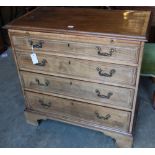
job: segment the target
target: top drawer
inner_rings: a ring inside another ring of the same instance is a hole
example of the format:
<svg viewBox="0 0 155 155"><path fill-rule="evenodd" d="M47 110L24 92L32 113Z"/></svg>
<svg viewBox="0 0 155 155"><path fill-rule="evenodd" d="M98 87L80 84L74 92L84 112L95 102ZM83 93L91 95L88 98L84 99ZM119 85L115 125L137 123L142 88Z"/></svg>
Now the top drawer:
<svg viewBox="0 0 155 155"><path fill-rule="evenodd" d="M108 61L129 64L137 64L138 62L139 51L139 47L138 43L137 46L130 43L120 43L117 41L112 40L110 41L105 39L102 43L95 40L93 41L95 42L91 42L87 39L84 43L84 40L76 40L72 38L64 38L60 36L60 38L45 38L41 36L41 37L36 36L28 37L20 35L12 35L12 38L15 49L26 50L31 50L33 44L35 52L50 52L51 54L58 55L66 55L72 57L88 59L92 60L93 59L100 61Z"/></svg>

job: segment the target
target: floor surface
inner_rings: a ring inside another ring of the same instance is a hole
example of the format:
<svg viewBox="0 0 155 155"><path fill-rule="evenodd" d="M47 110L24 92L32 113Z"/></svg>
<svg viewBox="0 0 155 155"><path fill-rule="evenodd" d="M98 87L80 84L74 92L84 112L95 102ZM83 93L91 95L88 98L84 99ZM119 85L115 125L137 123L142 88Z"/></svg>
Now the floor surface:
<svg viewBox="0 0 155 155"><path fill-rule="evenodd" d="M114 141L109 137L102 134L102 133L87 129L50 120L44 121L37 127L27 124L24 117L24 100L22 95L19 81L14 61L12 57L11 50L7 50L8 57L0 57L0 111L0 147L7 148L13 148L42 147L49 148L47 147L56 148L98 148L105 147L103 148L111 147L115 147ZM140 81L138 96L139 108L138 112L138 116L135 129L134 143L134 147L155 147L155 109L154 111L151 104L152 100L152 91L155 87L148 78L143 77Z"/></svg>

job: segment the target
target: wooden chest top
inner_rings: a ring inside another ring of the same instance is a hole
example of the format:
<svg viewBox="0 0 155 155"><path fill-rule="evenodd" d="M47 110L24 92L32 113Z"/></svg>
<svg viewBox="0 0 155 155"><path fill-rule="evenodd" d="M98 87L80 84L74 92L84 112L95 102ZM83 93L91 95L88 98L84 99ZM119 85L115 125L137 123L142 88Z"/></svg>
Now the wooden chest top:
<svg viewBox="0 0 155 155"><path fill-rule="evenodd" d="M76 35L82 35L80 34L91 35L97 35L100 37L106 36L111 37L130 38L138 40L146 40L148 26L148 22L150 17L150 11L146 11L112 10L101 10L97 9L77 8L51 7L39 7L33 11L13 21L5 27L11 29L28 31L51 32L64 33L68 33Z"/></svg>

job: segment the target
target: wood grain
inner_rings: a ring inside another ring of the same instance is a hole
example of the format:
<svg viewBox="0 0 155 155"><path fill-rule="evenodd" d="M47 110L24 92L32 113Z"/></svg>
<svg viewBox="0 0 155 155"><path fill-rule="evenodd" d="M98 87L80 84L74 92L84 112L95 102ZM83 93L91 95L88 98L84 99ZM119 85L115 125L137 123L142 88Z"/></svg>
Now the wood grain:
<svg viewBox="0 0 155 155"><path fill-rule="evenodd" d="M80 34L91 35L108 36L112 36L126 38L133 38L141 40L146 40L147 27L148 21L150 17L150 12L148 11L138 11L120 10L120 11L89 9L75 8L41 7L35 11L31 14L26 15L21 18L15 20L6 26L6 28L11 29L34 31L51 32L63 33ZM68 28L68 26L73 26L73 28ZM42 21L44 22L39 22Z"/></svg>
<svg viewBox="0 0 155 155"><path fill-rule="evenodd" d="M125 131L128 131L129 124L130 118L130 113L128 112L111 109L100 106L93 105L85 103L78 102L73 100L64 99L52 96L43 95L34 93L26 92L26 94L30 107L28 108L32 109L46 113L59 113L65 117L80 118L92 123L118 129Z"/></svg>
<svg viewBox="0 0 155 155"><path fill-rule="evenodd" d="M136 110L136 109L139 103L136 103L137 101L138 90L139 82L141 68L142 58L143 56L144 42L141 42L140 50L139 63L137 70L137 71L136 86L134 98L133 103L132 115L131 116L130 128L129 132L132 133L133 131L134 125L133 125L136 120L135 114Z"/></svg>
<svg viewBox="0 0 155 155"><path fill-rule="evenodd" d="M104 134L110 136L114 138L116 143L117 147L122 148L128 148L133 146L133 137L131 135L127 135L119 134L115 132L104 131Z"/></svg>
<svg viewBox="0 0 155 155"><path fill-rule="evenodd" d="M22 83L22 81L19 69L19 65L17 61L17 57L15 51L14 45L12 39L11 40L11 35L12 34L8 33L9 36L12 49L12 52L14 60L16 65L18 77L21 85L21 90L24 97L25 102L24 100L25 107L28 102L26 102L26 98L24 90Z"/></svg>
<svg viewBox="0 0 155 155"><path fill-rule="evenodd" d="M43 71L49 73L63 74L65 75L87 79L97 80L97 81L102 83L107 82L121 84L119 85L124 84L133 86L135 85L136 71L136 67L120 65L105 63L90 61L86 61L78 59L69 58L65 57L54 56L41 54L37 54L37 56L40 63L44 60L48 62L44 65L46 66L41 66L33 65L31 60L30 53L18 53L17 56L18 61L20 69L28 69L29 71L33 70L34 71L38 71L42 72ZM111 77L107 77L103 75L100 75L100 72L104 74L110 75L111 70L112 71L115 70Z"/></svg>
<svg viewBox="0 0 155 155"><path fill-rule="evenodd" d="M66 123L73 124L71 125L76 125L87 128L98 131L103 132L103 134L104 134L111 137L115 140L117 147L124 147L122 148L132 147L133 141L133 136L130 134L126 133L122 131L110 129L104 126L99 126L95 124L91 124L90 122L83 120L79 120L79 118L73 119L71 117L69 118L62 117L61 115L55 114L49 114L39 113L35 111L28 109L24 112L25 114L25 115L27 123L31 124L32 125L37 126L39 125L38 121L50 119L63 122Z"/></svg>
<svg viewBox="0 0 155 155"><path fill-rule="evenodd" d="M77 100L82 99L86 101L84 102L88 102L93 101L93 103L106 106L113 105L117 108L125 108L132 109L132 105L134 93L134 89L129 89L118 87L110 86L102 84L80 81L72 79L56 77L54 76L49 76L38 74L26 72L21 72L24 89L25 88L33 90L38 90L42 93L48 92L49 93L59 94L62 95L72 97ZM109 95L109 99L108 96Z"/></svg>
<svg viewBox="0 0 155 155"><path fill-rule="evenodd" d="M40 39L51 40L67 41L72 40L73 42L86 43L98 44L111 45L126 47L126 46L131 47L138 47L140 44L140 40L135 40L131 38L130 40L125 39L113 36L113 37L108 36L104 37L101 37L97 35L93 36L82 35L78 35L66 33L67 34L53 32L53 33L42 32L32 31L18 30L12 29L7 30L10 32L12 38L14 39L17 37L24 38L30 40L28 39L33 39L38 38L38 41L40 37ZM13 40L15 41L17 40Z"/></svg>
<svg viewBox="0 0 155 155"><path fill-rule="evenodd" d="M31 36L25 37L19 33L18 35L12 36L12 40L14 41L14 45L16 49L21 51L21 53L23 49L31 52L32 46L29 41L32 41L34 45L40 43L38 42L42 42L42 47L40 48L35 48L34 51L37 52L42 53L47 52L50 54L62 54L66 56L78 57L82 57L86 59L97 59L100 61L112 61L117 62L122 61L122 63L130 63L137 64L138 62L139 50L139 46L132 47L129 43L125 44L126 43L120 45L116 43L109 43L109 46L106 41L101 44L83 43L76 41L76 42L73 40L68 38L68 40L60 40L63 39L57 40L53 38L53 40L49 40L49 38L39 37L39 39L38 39L37 35L32 37L34 38L29 37ZM46 35L44 33L40 35L42 36Z"/></svg>
<svg viewBox="0 0 155 155"><path fill-rule="evenodd" d="M147 38L147 31L151 12L145 11L124 10L120 11L107 11L92 9L78 9L49 7L41 7L13 21L5 27L9 29L10 37L18 72L26 102L26 107L25 114L27 122L38 126L38 120L52 119L100 131L114 138L119 147L131 147L133 142L133 130L137 106L136 102L141 64L142 59L144 42ZM32 44L39 60L39 64L33 65L30 57ZM42 47L38 44L42 40Z"/></svg>

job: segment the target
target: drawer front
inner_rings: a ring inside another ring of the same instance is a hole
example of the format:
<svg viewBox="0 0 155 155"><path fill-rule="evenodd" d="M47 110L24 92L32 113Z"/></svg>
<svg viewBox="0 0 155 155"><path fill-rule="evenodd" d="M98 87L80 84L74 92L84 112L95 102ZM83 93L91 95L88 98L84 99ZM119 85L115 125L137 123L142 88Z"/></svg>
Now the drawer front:
<svg viewBox="0 0 155 155"><path fill-rule="evenodd" d="M88 80L89 79L95 81L105 83L103 82L111 83L122 84L131 85L135 85L136 71L136 67L120 65L113 64L100 62L91 61L87 61L83 60L64 57L46 55L38 54L37 55L38 58L40 63L37 65L33 65L31 60L30 53L25 54L19 53L18 52L17 57L19 63L20 69L24 69L42 72L49 74L56 74L58 75L62 74L66 76L71 76L75 78L79 78Z"/></svg>
<svg viewBox="0 0 155 155"><path fill-rule="evenodd" d="M114 109L107 108L100 106L93 105L82 102L77 102L77 101L60 98L52 96L43 95L35 93L25 92L26 94L27 99L31 109L42 112L49 113L61 114L63 117L64 115L66 120L68 118L66 117L76 118L83 120L85 120L94 124L98 124L97 125L109 127L126 131L128 131L130 119L130 112L127 112Z"/></svg>
<svg viewBox="0 0 155 155"><path fill-rule="evenodd" d="M111 105L117 106L123 108L127 108L131 109L132 108L132 104L134 93L135 92L131 89L122 88L118 87L110 86L102 84L93 83L81 81L65 78L51 76L47 76L39 74L32 73L26 72L22 72L22 77L24 85L24 87L30 89L34 90L38 90L42 92L54 93L72 97L78 99L83 99L89 102L92 101L95 103L97 102L101 105L106 103L106 106Z"/></svg>
<svg viewBox="0 0 155 155"><path fill-rule="evenodd" d="M136 64L138 63L139 47L131 47L127 45L125 46L121 46L110 44L112 45L92 44L88 43L84 43L69 41L54 40L46 39L39 39L41 40L35 39L30 39L18 36L14 36L13 38L14 42L14 45L16 49L22 49L31 51L32 45L34 45L34 50L37 52L41 52L42 54L45 50L45 52L49 52L53 54L68 55L72 56L73 57L79 57L92 59L96 58L95 59L106 61L108 60L113 61L119 61Z"/></svg>

